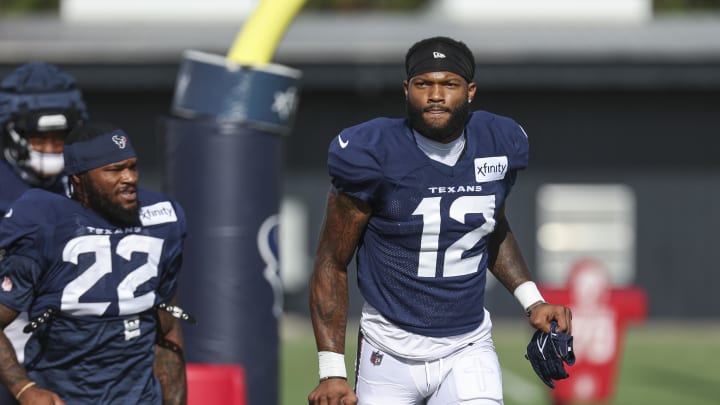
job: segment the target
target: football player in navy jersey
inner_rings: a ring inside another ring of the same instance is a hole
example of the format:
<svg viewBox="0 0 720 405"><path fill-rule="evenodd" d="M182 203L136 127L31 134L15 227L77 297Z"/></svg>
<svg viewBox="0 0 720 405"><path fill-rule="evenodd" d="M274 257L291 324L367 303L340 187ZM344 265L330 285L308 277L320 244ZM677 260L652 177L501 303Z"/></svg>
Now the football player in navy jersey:
<svg viewBox="0 0 720 405"><path fill-rule="evenodd" d="M2 140L2 155L0 161L0 212L4 215L10 204L28 188L37 187L66 194L66 178L62 175L63 165L62 147L64 139L71 129L88 118L85 103L73 77L54 65L42 62L32 62L20 66L0 81L0 133Z"/></svg>
<svg viewBox="0 0 720 405"><path fill-rule="evenodd" d="M73 77L55 65L42 62L31 62L18 67L0 81L0 141L2 152L0 159L0 221L9 208L10 204L29 188L41 188L61 194L67 194L67 178L62 175L63 165L62 149L64 138L70 130L87 119L85 103ZM19 360L23 360L25 344L29 335L21 331L27 323L27 313L21 313L15 321L4 330L13 345ZM0 385L0 405L16 404L15 400L4 387Z"/></svg>
<svg viewBox="0 0 720 405"><path fill-rule="evenodd" d="M571 313L567 307L546 303L535 286L505 214L505 203L518 174L528 163L528 139L522 128L512 119L483 111L470 112L470 104L476 93L474 56L464 43L445 37L433 37L415 43L406 54L407 79L403 82L407 103L408 119L378 118L344 130L330 142L328 162L332 185L328 198L311 283L310 309L319 356L320 382L307 399L313 405L391 404L396 405L503 404L501 373L491 336L491 318L484 306L487 269L517 298L533 327L549 332L552 319L558 321L559 331L571 332ZM355 391L347 383L344 357L348 302L347 267L355 254L358 285L365 302L361 313Z"/></svg>
<svg viewBox="0 0 720 405"><path fill-rule="evenodd" d="M29 189L9 208L0 226L0 246L4 255L0 265L0 326L5 327L22 311L29 312L31 322L24 330L31 335L26 347L24 363L20 365L4 333L0 332L0 380L22 404L182 404L186 402L186 383L182 336L178 319L188 317L175 304L186 224L184 212L177 202L162 194L138 188L137 157L128 137L121 129L109 125L88 124L74 128L65 140L63 156L71 187L71 198L41 189Z"/></svg>

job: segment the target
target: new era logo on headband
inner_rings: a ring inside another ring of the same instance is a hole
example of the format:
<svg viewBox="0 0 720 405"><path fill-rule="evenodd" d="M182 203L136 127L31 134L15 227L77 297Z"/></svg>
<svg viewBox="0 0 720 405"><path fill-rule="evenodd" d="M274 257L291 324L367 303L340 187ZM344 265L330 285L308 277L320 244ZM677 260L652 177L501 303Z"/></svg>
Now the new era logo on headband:
<svg viewBox="0 0 720 405"><path fill-rule="evenodd" d="M127 143L127 139L125 136L119 135L113 135L111 139L120 149L124 149L125 148Z"/></svg>
<svg viewBox="0 0 720 405"><path fill-rule="evenodd" d="M459 75L469 83L473 81L475 66L475 62L472 53L464 43L445 37L433 37L418 42L409 49L405 59L405 67L408 79L412 78L419 75L431 72L442 72L446 71Z"/></svg>

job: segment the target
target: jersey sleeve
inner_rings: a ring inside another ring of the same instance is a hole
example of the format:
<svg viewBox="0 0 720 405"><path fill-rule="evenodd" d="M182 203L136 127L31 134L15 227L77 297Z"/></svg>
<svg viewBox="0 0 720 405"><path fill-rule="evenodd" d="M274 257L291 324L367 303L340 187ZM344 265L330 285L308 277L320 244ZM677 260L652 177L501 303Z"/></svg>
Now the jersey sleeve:
<svg viewBox="0 0 720 405"><path fill-rule="evenodd" d="M332 184L338 191L367 202L371 201L383 178L383 174L371 143L367 142L357 131L344 130L331 142L328 154L328 168Z"/></svg>
<svg viewBox="0 0 720 405"><path fill-rule="evenodd" d="M506 149L508 152L508 158L509 172L507 177L510 184L513 185L516 183L518 175L518 171L527 168L528 164L529 150L529 145L527 136L523 128L512 120L512 124L505 140L507 142Z"/></svg>
<svg viewBox="0 0 720 405"><path fill-rule="evenodd" d="M173 298L177 291L178 287L178 277L182 262L182 254L178 254L172 259L163 271L162 277L156 295L157 303L169 302Z"/></svg>
<svg viewBox="0 0 720 405"><path fill-rule="evenodd" d="M19 312L28 311L34 299L34 287L37 281L40 277L41 270L39 265L33 260L27 257L19 255L12 255L5 258L0 261L0 303Z"/></svg>
<svg viewBox="0 0 720 405"><path fill-rule="evenodd" d="M514 121L510 120L510 123L503 132L502 142L508 158L508 169L507 179L511 186L517 181L518 171L527 168L528 164L528 158L529 146L528 139L524 129Z"/></svg>
<svg viewBox="0 0 720 405"><path fill-rule="evenodd" d="M528 137L524 130L516 121L511 118L482 111L476 111L472 115L467 127L469 133L478 135L482 140L483 153L493 153L497 156L503 156L507 157L509 171L515 171L527 168L529 157L529 146Z"/></svg>
<svg viewBox="0 0 720 405"><path fill-rule="evenodd" d="M174 231L173 244L168 253L167 263L161 271L161 278L156 295L157 303L167 302L171 300L176 293L178 288L178 279L182 264L184 242L186 234L186 221L185 212L178 202L173 200L172 203L177 219L174 225Z"/></svg>
<svg viewBox="0 0 720 405"><path fill-rule="evenodd" d="M510 118L497 116L496 125L500 126L495 131L497 135L496 138L500 145L504 153L508 158L509 169L515 171L527 168L529 156L529 144L527 135L522 127L516 122Z"/></svg>
<svg viewBox="0 0 720 405"><path fill-rule="evenodd" d="M0 215L5 215L14 201L30 188L28 184L20 178L16 172L12 169L9 163L5 160L0 160Z"/></svg>
<svg viewBox="0 0 720 405"><path fill-rule="evenodd" d="M0 303L19 311L27 311L34 297L34 286L41 276L42 249L44 245L41 236L43 228L41 215L46 212L36 199L27 197L27 192L12 205L0 223L0 246L3 256L0 262Z"/></svg>
<svg viewBox="0 0 720 405"><path fill-rule="evenodd" d="M529 142L528 137L524 129L519 124L515 123L514 128L510 135L511 147L512 153L510 161L510 168L516 170L524 169L527 168L529 159Z"/></svg>
<svg viewBox="0 0 720 405"><path fill-rule="evenodd" d="M25 193L11 205L0 223L0 246L7 256L14 254L23 255L39 262L42 260L42 252L43 242L42 235L45 229L53 226L43 217L53 210L48 210L41 200L33 197L34 190Z"/></svg>

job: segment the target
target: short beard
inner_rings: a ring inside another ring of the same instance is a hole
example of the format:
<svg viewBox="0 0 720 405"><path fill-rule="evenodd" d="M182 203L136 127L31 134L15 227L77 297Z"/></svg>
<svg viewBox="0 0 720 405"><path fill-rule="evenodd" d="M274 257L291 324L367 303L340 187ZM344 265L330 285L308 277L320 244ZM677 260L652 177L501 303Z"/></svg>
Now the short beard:
<svg viewBox="0 0 720 405"><path fill-rule="evenodd" d="M121 226L136 226L140 225L139 207L140 207L139 201L134 208L126 209L111 201L110 196L97 189L87 176L80 176L80 184L85 192L89 208L96 212L113 224Z"/></svg>
<svg viewBox="0 0 720 405"><path fill-rule="evenodd" d="M445 142L450 141L453 135L461 133L468 120L470 113L470 103L463 103L455 109L450 111L451 117L444 126L438 127L430 125L423 117L423 108L416 107L408 99L406 106L409 122L412 128L424 136L432 140L439 142Z"/></svg>

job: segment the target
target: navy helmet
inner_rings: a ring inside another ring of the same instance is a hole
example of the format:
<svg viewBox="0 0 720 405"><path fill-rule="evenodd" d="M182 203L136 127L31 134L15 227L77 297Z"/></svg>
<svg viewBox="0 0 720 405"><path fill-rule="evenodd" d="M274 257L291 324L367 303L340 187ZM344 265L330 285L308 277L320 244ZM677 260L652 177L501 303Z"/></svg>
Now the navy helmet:
<svg viewBox="0 0 720 405"><path fill-rule="evenodd" d="M21 176L30 183L37 183L61 173L63 168L62 154L39 153L31 148L27 139L27 134L54 131L61 131L67 133L74 127L88 119L85 103L73 77L54 65L42 62L31 62L18 67L0 82L0 132L2 136L3 157L16 168Z"/></svg>

